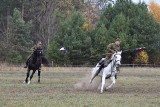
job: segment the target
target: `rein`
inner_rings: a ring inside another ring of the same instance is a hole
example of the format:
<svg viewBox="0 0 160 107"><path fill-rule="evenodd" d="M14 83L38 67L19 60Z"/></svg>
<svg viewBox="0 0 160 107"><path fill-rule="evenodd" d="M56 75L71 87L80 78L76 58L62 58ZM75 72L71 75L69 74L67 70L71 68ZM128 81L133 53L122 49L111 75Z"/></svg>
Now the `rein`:
<svg viewBox="0 0 160 107"><path fill-rule="evenodd" d="M120 60L115 60L115 55L118 55L118 54L115 54L114 57L111 63L111 75L108 78L110 78L112 76L113 72L116 72L113 70L113 67L115 67L116 66L116 62L120 61ZM119 55L121 55L119 54ZM113 62L114 61L114 62Z"/></svg>

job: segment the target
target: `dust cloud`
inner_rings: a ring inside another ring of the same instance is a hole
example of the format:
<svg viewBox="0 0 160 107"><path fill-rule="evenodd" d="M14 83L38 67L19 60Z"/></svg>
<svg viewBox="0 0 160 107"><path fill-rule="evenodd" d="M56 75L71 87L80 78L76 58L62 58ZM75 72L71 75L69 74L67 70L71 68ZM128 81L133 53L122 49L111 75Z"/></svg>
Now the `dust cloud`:
<svg viewBox="0 0 160 107"><path fill-rule="evenodd" d="M87 75L83 78L81 78L83 79L79 81L74 85L74 89L84 91L91 91L89 90L94 91L99 90L98 87L100 86L101 82L101 78L102 77L98 76L95 78L94 79L91 84L89 83L91 76L91 74L85 74Z"/></svg>

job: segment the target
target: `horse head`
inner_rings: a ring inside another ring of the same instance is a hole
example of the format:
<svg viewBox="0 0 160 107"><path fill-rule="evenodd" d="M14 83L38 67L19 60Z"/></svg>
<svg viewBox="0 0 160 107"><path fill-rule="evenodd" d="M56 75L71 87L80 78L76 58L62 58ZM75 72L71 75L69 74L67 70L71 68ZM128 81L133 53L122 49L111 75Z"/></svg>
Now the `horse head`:
<svg viewBox="0 0 160 107"><path fill-rule="evenodd" d="M122 65L121 64L121 55L122 51L117 51L119 52L116 52L113 54L111 59L114 60L116 66Z"/></svg>

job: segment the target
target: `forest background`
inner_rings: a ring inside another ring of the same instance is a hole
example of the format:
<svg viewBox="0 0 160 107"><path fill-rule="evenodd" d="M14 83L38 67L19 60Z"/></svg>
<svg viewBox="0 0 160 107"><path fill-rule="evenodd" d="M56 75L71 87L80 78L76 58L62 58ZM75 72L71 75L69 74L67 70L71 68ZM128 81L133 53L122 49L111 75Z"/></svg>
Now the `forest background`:
<svg viewBox="0 0 160 107"><path fill-rule="evenodd" d="M94 0L97 2L91 2L91 0L0 0L0 56L0 60L2 63L19 64L24 63L29 53L30 48L38 41L42 41L45 54L48 59L56 65L92 65L98 62L101 58L105 56L106 52L107 45L113 42L117 38L121 38L121 49L123 50L122 59L122 63L129 64L135 63L140 64L160 64L160 6L152 1L148 6L143 2L136 4L129 0L117 0L115 3L110 0ZM58 50L62 47L65 47L66 51L62 51Z"/></svg>

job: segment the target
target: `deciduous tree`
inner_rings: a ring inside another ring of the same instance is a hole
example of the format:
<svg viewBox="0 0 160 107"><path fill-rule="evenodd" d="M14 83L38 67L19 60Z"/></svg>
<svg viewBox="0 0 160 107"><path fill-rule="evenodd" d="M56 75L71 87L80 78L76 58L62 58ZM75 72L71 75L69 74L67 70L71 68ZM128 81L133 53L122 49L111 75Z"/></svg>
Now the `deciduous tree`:
<svg viewBox="0 0 160 107"><path fill-rule="evenodd" d="M156 21L160 23L160 5L154 2L151 2L149 5L149 12L152 14Z"/></svg>

